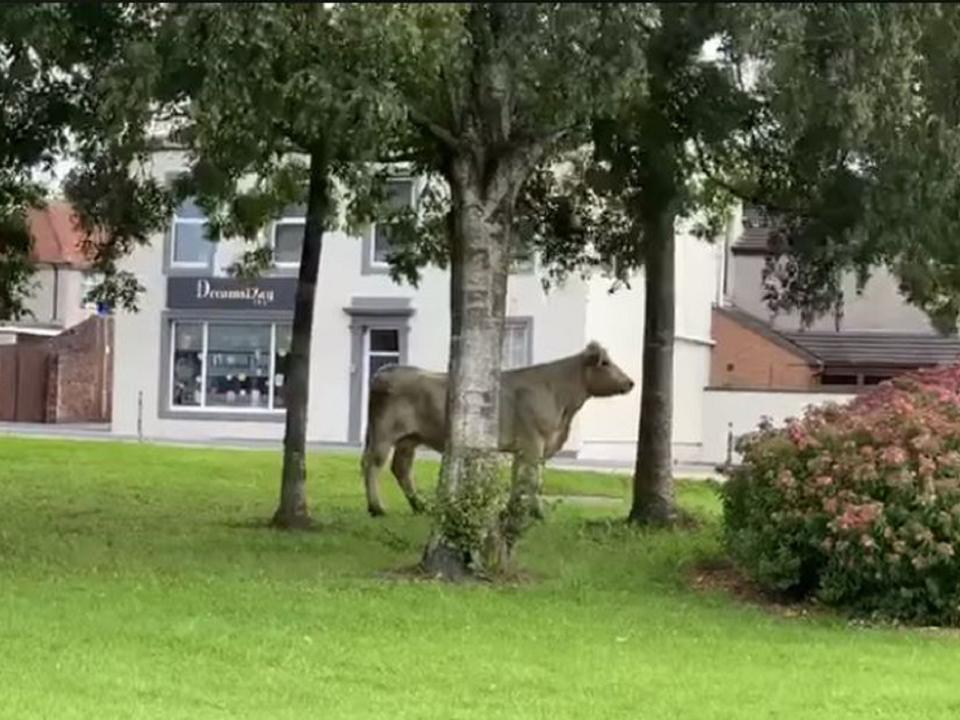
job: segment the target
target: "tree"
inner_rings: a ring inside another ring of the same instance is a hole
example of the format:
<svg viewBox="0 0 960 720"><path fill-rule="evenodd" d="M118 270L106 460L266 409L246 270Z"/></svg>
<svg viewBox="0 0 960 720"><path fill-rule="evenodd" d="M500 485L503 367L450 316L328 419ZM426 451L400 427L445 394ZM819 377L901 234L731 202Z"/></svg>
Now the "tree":
<svg viewBox="0 0 960 720"><path fill-rule="evenodd" d="M402 58L394 67L394 80L404 98L415 131L398 144L425 172L441 176L449 193L445 252L451 268L451 328L446 439L438 495L438 522L422 557L427 570L449 577L501 569L508 560L513 547L535 510L537 478L524 470L505 505L498 490L497 450L499 421L500 356L507 276L513 243L517 197L526 180L541 161L561 143L575 142L597 104L609 100L617 75L618 43L629 29L613 20L624 12L589 4L474 3L465 6L383 6L384 22L409 31L396 37Z"/></svg>
<svg viewBox="0 0 960 720"><path fill-rule="evenodd" d="M646 79L610 111L595 118L591 154L582 160L583 186L563 185L548 173L530 187L525 201L539 245L560 276L583 264L612 266L617 282L628 282L632 271L645 268L646 302L641 413L630 520L639 523L671 523L676 517L671 458L675 223L683 217L705 238L715 237L733 201L763 205L782 219L781 252L768 269L768 298L772 306L803 308L808 316L833 306L837 272L853 267L864 277L872 261L898 262L926 255L926 248L946 246L933 233L920 237L910 226L919 205L904 201L901 192L919 179L920 168L932 178L920 185L929 191L941 181L949 164L936 158L937 142L929 142L917 99L920 56L943 59L947 34L939 34L939 47L919 29L939 13L919 8L869 5L760 5L691 3L657 5L645 32L634 37L645 58ZM937 303L942 284L931 280L924 296ZM718 42L716 58L704 53L708 41ZM953 206L939 218L944 229Z"/></svg>
<svg viewBox="0 0 960 720"><path fill-rule="evenodd" d="M899 278L906 299L927 312L936 329L955 334L960 310L960 258L955 241L960 193L955 173L960 137L957 89L950 79L960 68L955 32L960 25L960 12L953 4L881 4L768 9L744 14L734 36L743 51L756 57L756 92L763 97L770 122L784 128L765 165L755 167L750 175L725 179L753 189L759 203L770 210L777 228L776 243L765 272L768 300L774 310L798 310L805 324L826 312L842 312L841 274L854 271L860 292L875 267L886 266ZM817 72L795 72L804 63Z"/></svg>
<svg viewBox="0 0 960 720"><path fill-rule="evenodd" d="M143 28L144 9L119 3L52 3L44 4L10 4L0 7L0 319L16 319L27 313L23 300L32 290L30 253L32 241L25 219L26 208L43 206L46 192L34 173L51 169L55 162L71 149L70 137L88 122L98 72L111 61L118 47Z"/></svg>
<svg viewBox="0 0 960 720"><path fill-rule="evenodd" d="M167 201L193 194L209 216L209 238L241 236L257 244L264 226L290 204L306 204L306 217L285 383L286 420L280 500L272 524L288 529L310 525L306 491L306 434L312 326L323 233L338 221L337 182L370 186L373 171L364 172L365 161L373 160L400 115L382 81L386 27L368 23L361 5L263 4L221 6L217 4L174 6L165 10L156 25L153 41L131 49L129 65L114 77L106 96L114 105L122 103L124 123L110 122L102 116L90 136L88 160L71 182L71 190L93 227L108 227L110 238L100 244L101 256L109 261L123 255L143 232L129 212L132 195L115 193L113 187L136 187L129 170L130 162L143 161L151 148L148 125L159 118L169 124L168 138L189 151L190 168L167 193ZM239 274L256 274L272 261L271 249L261 243L248 251L234 269ZM368 187L354 204L359 213L374 193Z"/></svg>
<svg viewBox="0 0 960 720"><path fill-rule="evenodd" d="M642 267L645 272L645 306L640 418L630 520L639 523L671 523L677 516L672 479L672 410L675 297L675 236L677 220L701 218L696 230L705 237L715 234L726 198L698 178L697 155L691 148L721 148L751 117L752 105L749 97L736 87L732 71L702 57L704 44L723 30L723 9L712 3L694 4L661 4L649 9L642 30L631 38L646 70L641 82L632 85L611 109L594 114L589 153L579 157L574 177L584 179L584 183L559 183L548 172L531 188L524 202L546 261L554 265L554 275L563 275L580 266L601 265L611 268L616 282L629 284L630 276Z"/></svg>

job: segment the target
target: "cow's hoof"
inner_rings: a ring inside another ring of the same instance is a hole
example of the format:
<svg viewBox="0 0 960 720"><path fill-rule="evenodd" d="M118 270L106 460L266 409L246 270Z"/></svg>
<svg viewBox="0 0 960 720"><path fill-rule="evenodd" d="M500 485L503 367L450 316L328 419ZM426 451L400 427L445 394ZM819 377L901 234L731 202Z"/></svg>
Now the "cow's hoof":
<svg viewBox="0 0 960 720"><path fill-rule="evenodd" d="M413 513L417 515L423 514L426 510L426 505L422 500L418 499L411 499L410 502L411 509Z"/></svg>
<svg viewBox="0 0 960 720"><path fill-rule="evenodd" d="M385 510L381 507L372 506L368 506L368 512L371 517L381 517L386 515Z"/></svg>

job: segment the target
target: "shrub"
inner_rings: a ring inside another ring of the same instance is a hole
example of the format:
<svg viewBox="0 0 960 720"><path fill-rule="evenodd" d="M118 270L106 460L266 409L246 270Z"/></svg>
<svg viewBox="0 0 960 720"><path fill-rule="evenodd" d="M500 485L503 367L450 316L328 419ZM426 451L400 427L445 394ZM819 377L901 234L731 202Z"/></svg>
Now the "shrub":
<svg viewBox="0 0 960 720"><path fill-rule="evenodd" d="M764 588L803 597L816 597L824 603L862 613L916 623L960 624L960 366L914 374L884 383L843 406L834 404L810 409L800 418L788 420L781 429L764 422L758 431L740 439L737 448L744 458L723 489L725 540L732 558Z"/></svg>

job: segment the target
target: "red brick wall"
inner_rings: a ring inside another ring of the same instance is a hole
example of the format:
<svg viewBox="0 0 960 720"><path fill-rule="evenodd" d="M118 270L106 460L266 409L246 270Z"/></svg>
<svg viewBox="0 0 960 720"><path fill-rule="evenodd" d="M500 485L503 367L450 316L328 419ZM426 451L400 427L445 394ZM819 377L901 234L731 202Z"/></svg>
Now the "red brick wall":
<svg viewBox="0 0 960 720"><path fill-rule="evenodd" d="M48 341L51 354L48 373L47 422L109 422L111 412L113 323L109 318L92 317Z"/></svg>
<svg viewBox="0 0 960 720"><path fill-rule="evenodd" d="M717 387L746 387L792 389L810 388L817 385L813 370L803 358L790 352L760 333L747 327L724 313L714 310L712 316L712 336L715 342L711 363L711 385Z"/></svg>

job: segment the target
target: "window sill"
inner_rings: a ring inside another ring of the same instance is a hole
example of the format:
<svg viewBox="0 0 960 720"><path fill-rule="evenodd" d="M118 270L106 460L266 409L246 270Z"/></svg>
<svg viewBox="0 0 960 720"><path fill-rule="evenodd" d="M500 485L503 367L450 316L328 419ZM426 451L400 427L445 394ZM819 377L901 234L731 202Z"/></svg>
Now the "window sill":
<svg viewBox="0 0 960 720"><path fill-rule="evenodd" d="M174 409L170 408L164 408L158 413L158 417L162 419L212 421L235 422L250 422L281 423L285 421L286 415L285 410L234 410L230 409L216 410L207 408L192 410L181 408Z"/></svg>

